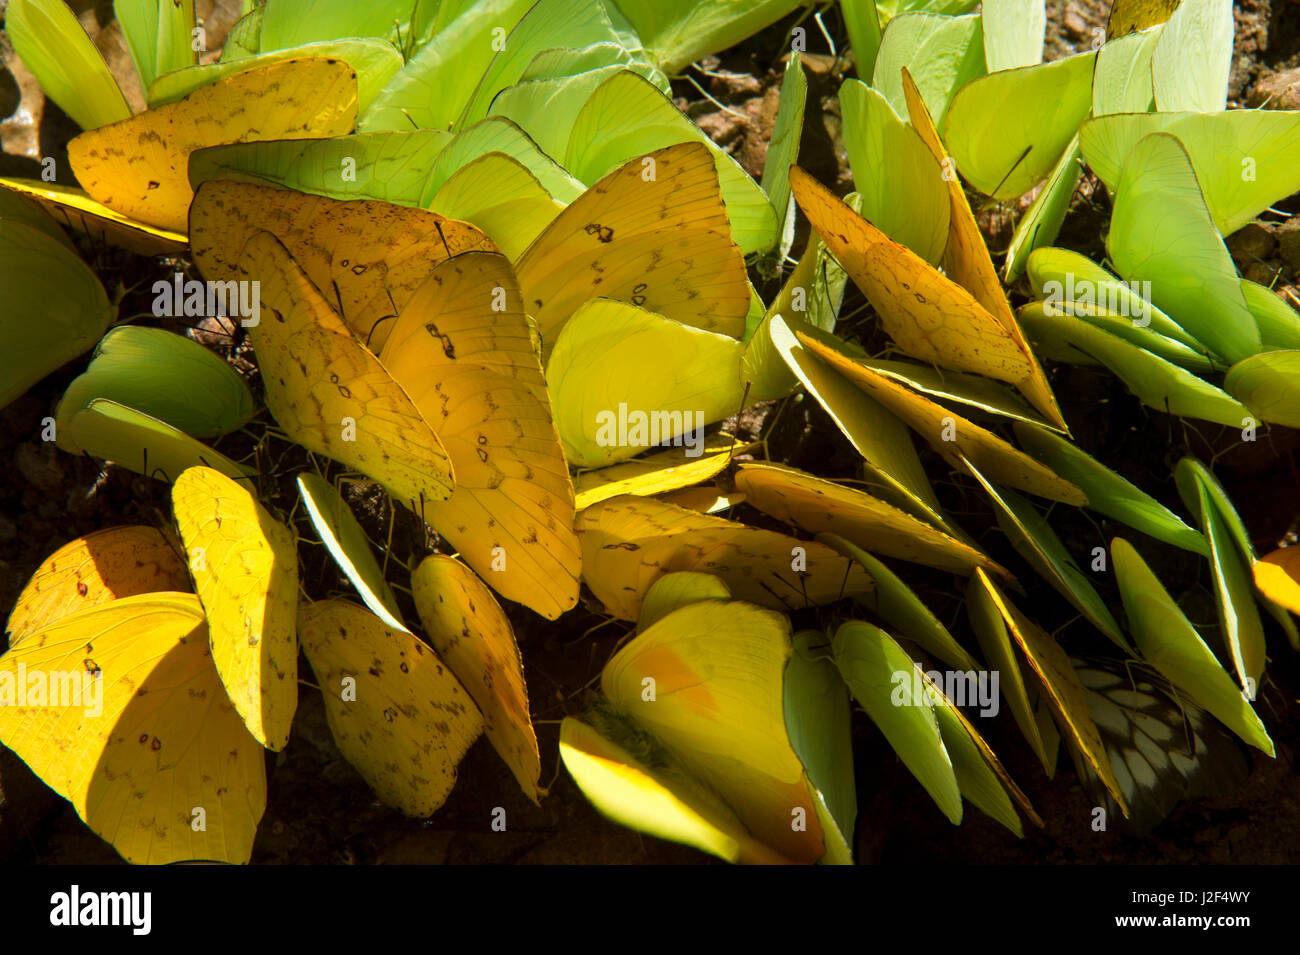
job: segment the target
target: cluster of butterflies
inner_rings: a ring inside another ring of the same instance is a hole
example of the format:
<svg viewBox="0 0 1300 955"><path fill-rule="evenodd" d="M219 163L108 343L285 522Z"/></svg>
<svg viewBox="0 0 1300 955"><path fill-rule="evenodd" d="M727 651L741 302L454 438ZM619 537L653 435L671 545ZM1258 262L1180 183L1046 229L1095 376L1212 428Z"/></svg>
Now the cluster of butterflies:
<svg viewBox="0 0 1300 955"><path fill-rule="evenodd" d="M471 4L444 3L404 59L388 39L304 37L268 3L241 20L218 63L188 66L168 43L168 4L131 45L152 108L123 118L99 76L49 88L85 106L85 132L68 146L80 189L8 179L0 183L1 278L43 322L8 323L0 404L97 344L54 413L58 444L172 482L176 529L114 528L69 543L37 570L11 615L0 673L86 671L103 678L103 714L25 706L0 709L0 737L131 862L248 861L266 797L263 749L285 746L297 701L299 646L312 667L338 748L386 803L421 818L443 805L467 747L484 732L532 800L545 794L519 649L494 592L553 621L577 604L581 581L610 616L635 625L635 636L604 668L599 702L561 725L560 756L584 792L611 818L737 862L850 862L855 818L849 699L864 708L947 818L960 822L964 798L1018 834L1040 818L963 712L929 682L905 707L892 704L893 676L932 658L965 672L985 669L878 555L966 576L970 625L1020 730L1050 776L1063 735L1084 776L1139 826L1153 824L1182 796L1223 789L1245 763L1221 725L1271 756L1274 747L1251 704L1265 665L1262 606L1296 645L1297 569L1287 550L1257 561L1248 534L1215 476L1192 458L1176 474L1195 528L1073 444L1046 377L1008 302L931 115L933 74L896 69L910 125L897 118L885 87L844 86L848 141L901 142L940 188L941 229L904 242L868 187L846 205L793 163L806 86L796 57L787 71L778 134L762 189L671 105L665 74L699 39L640 13L643 44L611 3L523 5L504 48L492 48L489 20ZM328 480L307 470L296 477L305 515L363 601L299 599L295 533L256 500L257 472L202 443L245 427L258 405L241 376L198 343L168 330L113 324L116 308L50 212L68 226L148 255L188 254L204 279L191 315L211 315L206 289L256 289L228 319L246 322L271 417L291 441L375 482L434 529L457 555L430 554L409 571L420 635L412 630L362 528ZM735 460L747 447L716 433L695 453L605 440L598 415L625 406L714 423L801 385L862 455L870 493L772 462ZM1117 537L1109 551L1129 622L1124 629L1040 512L1016 491L1091 509L1210 560L1232 677L1131 545ZM1007 598L1016 581L942 510L908 430L987 492L1000 525L1025 561L1125 655L1124 662L1079 664ZM790 193L817 231L774 302L765 308L748 282L744 254L776 248ZM831 333L848 278L868 297L902 361L876 359ZM789 612L849 597L867 619L792 634ZM483 56L430 96L432 70L481 40ZM16 0L19 53L38 63L42 52L22 17L54 5ZM741 501L800 536L719 517ZM953 410L1011 419L1021 447ZM904 13L891 21L875 64L886 63Z"/></svg>
<svg viewBox="0 0 1300 955"><path fill-rule="evenodd" d="M1036 300L1020 309L1018 319L1040 356L1067 363L1105 366L1150 408L1240 429L1264 421L1295 427L1300 420L1300 302L1240 276L1223 239L1300 189L1300 170L1292 158L1300 142L1300 112L1276 109L1226 109L1234 40L1233 4L1227 0L1116 0L1103 42L1072 56L1042 63L1043 5L1022 0L1001 0L972 15L963 9L905 13L888 20L867 69L859 56L859 74L872 85L850 79L841 88L847 147L866 215L878 228L931 263L948 265L946 183L956 175L993 200L1013 200L1042 185L1011 239L1002 273L1009 283L1027 274ZM1074 251L1052 248L1087 166L1113 199L1105 250L1115 274ZM900 75L905 68L916 76L921 98L943 133L944 155L929 156L917 130L900 119L909 109Z"/></svg>

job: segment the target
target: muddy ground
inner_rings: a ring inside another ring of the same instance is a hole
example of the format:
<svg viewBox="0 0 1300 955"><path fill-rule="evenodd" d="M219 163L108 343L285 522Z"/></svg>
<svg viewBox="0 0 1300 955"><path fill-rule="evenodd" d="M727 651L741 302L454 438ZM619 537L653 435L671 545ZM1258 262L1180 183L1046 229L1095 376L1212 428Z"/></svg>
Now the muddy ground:
<svg viewBox="0 0 1300 955"><path fill-rule="evenodd" d="M382 806L332 745L318 692L304 685L289 747L268 757L269 800L252 857L256 863L695 863L711 861L693 850L641 836L601 819L558 765L556 744L559 718L582 711L583 698L626 629L589 610L574 611L554 626L513 607L550 793L538 807L528 801L485 740L477 742L461 766L459 782L446 805L431 820L410 820ZM1188 801L1144 838L1091 830L1091 806L1065 757L1049 781L1007 718L996 721L988 739L1047 824L1019 841L971 806L961 827L950 826L864 716L854 721L860 812L856 842L860 861L876 863L1294 863L1300 860L1300 801L1296 757L1300 739L1300 660L1270 628L1270 661L1258 708L1278 747L1275 761L1251 750L1250 778L1227 798ZM1253 445L1240 445L1238 434L1200 422L1184 422L1144 409L1107 373L1053 365L1048 373L1080 445L1181 513L1171 477L1173 463L1190 451L1210 461L1240 508L1258 547L1268 550L1291 531L1300 508L1297 432L1274 428ZM0 414L0 554L0 611L6 612L37 563L67 540L116 523L165 523L169 509L166 485L67 455L37 440L40 422L85 363L81 360L52 375ZM755 175L761 174L792 17L720 56L675 85L678 104ZM122 861L18 760L0 746L0 859L23 863L116 863ZM1265 0L1238 4L1233 101L1299 106L1300 30L1300 1ZM76 129L53 103L45 103L0 38L7 69L0 71L0 175L36 175L36 155L61 157ZM773 456L830 477L856 477L857 457L814 402L793 400L756 409L735 423L743 437L767 431ZM800 164L844 193L852 189L834 92L847 65L812 28L808 64L812 83ZM1229 242L1244 274L1258 281L1294 286L1300 259L1300 197L1292 197L1264 227L1249 227ZM1025 568L999 532L981 495L927 451L923 457L945 507L994 557L1014 569ZM1211 622L1215 611L1205 561L1144 539L1143 552L1195 622ZM1107 644L1047 588L1031 584L1021 606L1074 652L1108 655ZM1049 59L1086 48L1106 18L1106 3L1049 2ZM174 267L100 249L91 253L108 285L126 289L121 314L148 312L143 290ZM1059 243L1101 258L1108 209L1104 188L1085 180ZM900 570L962 639L966 633L959 591L950 577L909 566ZM1061 507L1051 518L1076 555L1125 530L1097 516ZM77 6L119 76L131 74L109 4ZM319 548L305 548L304 579L313 597L347 589ZM1019 208L994 206L979 212L996 261L1004 251ZM286 512L293 506L292 474L303 461L290 456L267 479L267 494ZM424 531L399 517L392 536L394 557L404 560L424 547ZM843 325L878 350L883 344L853 291L843 313L857 316ZM387 510L359 491L355 500L375 540L388 538ZM230 23L228 6L199 3L214 38ZM218 336L205 336L218 350L249 370L245 349ZM219 447L232 457L252 451L252 441L234 435ZM833 8L823 17L838 50L847 45ZM507 810L507 832L488 828L494 807ZM832 615L803 613L795 626L829 624ZM1099 589L1117 607L1114 582L1102 580Z"/></svg>

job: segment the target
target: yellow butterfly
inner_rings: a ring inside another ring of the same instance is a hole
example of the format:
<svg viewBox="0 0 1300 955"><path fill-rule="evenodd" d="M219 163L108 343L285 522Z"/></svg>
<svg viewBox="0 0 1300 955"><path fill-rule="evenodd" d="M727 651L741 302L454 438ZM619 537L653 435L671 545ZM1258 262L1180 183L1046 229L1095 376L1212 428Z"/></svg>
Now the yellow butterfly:
<svg viewBox="0 0 1300 955"><path fill-rule="evenodd" d="M189 566L206 613L214 663L234 706L255 738L269 749L280 751L287 742L297 702L297 646L296 637L298 570L295 535L272 517L245 488L214 469L195 467L180 474L171 490L177 524L189 558Z"/></svg>
<svg viewBox="0 0 1300 955"><path fill-rule="evenodd" d="M0 739L57 792L69 800L85 823L133 864L163 864L194 858L247 863L267 795L263 749L249 733L226 695L211 658L202 605L194 594L162 592L124 597L65 616L28 635L0 659Z"/></svg>
<svg viewBox="0 0 1300 955"><path fill-rule="evenodd" d="M333 458L384 484L398 501L416 502L447 499L454 485L453 467L439 438L379 360L357 341L299 268L283 245L271 233L261 232L249 239L239 260L243 279L260 283L261 316L250 334L266 388L267 407L288 436L308 449Z"/></svg>
<svg viewBox="0 0 1300 955"><path fill-rule="evenodd" d="M187 239L183 232L157 228L127 217L92 198L82 189L51 182L13 178L0 178L0 187L36 200L52 216L71 232L83 234L99 245L111 244L141 255L181 255L186 251Z"/></svg>
<svg viewBox="0 0 1300 955"><path fill-rule="evenodd" d="M456 476L456 487L446 501L424 501L423 516L495 590L553 620L577 603L580 553L574 527L574 493L518 285L508 261L499 254L472 251L440 262L404 305L387 338L379 359L442 441Z"/></svg>
<svg viewBox="0 0 1300 955"><path fill-rule="evenodd" d="M700 455L694 457L687 448L674 448L640 456L624 462L578 473L575 478L576 504L579 511L604 499L624 494L651 496L681 490L714 478L727 468L736 455L752 451L754 444L737 442L733 436L720 433L706 438Z"/></svg>
<svg viewBox="0 0 1300 955"><path fill-rule="evenodd" d="M546 375L560 436L569 462L580 467L605 466L634 456L644 449L670 440L679 445L702 443L704 426L738 413L745 398L739 370L745 346L733 337L699 329L623 302L600 298L586 302L562 327L550 353Z"/></svg>
<svg viewBox="0 0 1300 955"><path fill-rule="evenodd" d="M795 333L805 347L916 431L954 467L961 467L961 457L968 458L993 480L1055 500L1080 506L1087 505L1087 496L1077 487L988 430L956 414L938 403L803 332Z"/></svg>
<svg viewBox="0 0 1300 955"><path fill-rule="evenodd" d="M17 646L25 637L67 615L124 597L163 591L188 591L190 580L184 564L173 547L158 529L146 526L119 526L104 529L65 544L42 562L19 595L6 625L10 647Z"/></svg>
<svg viewBox="0 0 1300 955"><path fill-rule="evenodd" d="M192 195L187 168L189 154L197 149L220 144L258 140L334 136L351 132L357 119L356 72L346 62L328 57L283 61L237 73L200 88L179 101L148 110L128 119L85 132L69 142L68 153L74 174L91 197L123 215L162 229L184 231Z"/></svg>
<svg viewBox="0 0 1300 955"><path fill-rule="evenodd" d="M832 530L866 550L966 575L980 566L1009 579L1010 573L975 548L869 494L781 465L763 462L741 464L736 475L736 486L750 504L778 519L795 524L812 534Z"/></svg>
<svg viewBox="0 0 1300 955"><path fill-rule="evenodd" d="M1256 587L1266 596L1292 613L1300 616L1300 547L1293 547L1275 550L1259 559L1253 566L1253 575Z"/></svg>
<svg viewBox="0 0 1300 955"><path fill-rule="evenodd" d="M486 736L510 768L524 791L535 803L545 792L539 785L541 767L537 740L531 719L521 656L511 625L485 584L464 563L443 554L426 557L412 574L411 585L417 611L431 644L467 689L482 714Z"/></svg>
<svg viewBox="0 0 1300 955"><path fill-rule="evenodd" d="M289 190L236 182L210 181L199 186L189 216L190 239L193 257L205 277L216 282L238 278L240 258L247 242L259 231L268 231L278 238L325 301L336 311L345 326L377 355L381 352L394 319L437 264L452 256L471 251L497 251L492 242L474 226L430 212L372 200L343 201Z"/></svg>
<svg viewBox="0 0 1300 955"><path fill-rule="evenodd" d="M971 292L979 303L999 322L1014 345L1029 360L1029 375L1018 385L1031 403L1061 429L1067 428L1044 372L1025 338L1000 282L960 181L955 175L944 176L947 184L950 206L949 231L943 262L946 275ZM904 67L902 74L904 92L912 125L942 167L948 157L922 97L908 70Z"/></svg>
<svg viewBox="0 0 1300 955"><path fill-rule="evenodd" d="M346 600L333 599L302 605L299 614L299 634L324 698L327 721L340 751L384 802L414 817L428 817L442 805L456 781L456 766L483 730L483 720L471 697L440 657L409 633L389 628L365 608Z"/></svg>
<svg viewBox="0 0 1300 955"><path fill-rule="evenodd" d="M775 609L796 609L870 591L873 585L861 566L826 546L700 513L651 498L622 495L593 504L578 515L577 524L583 559L583 579L607 612L623 620L635 620L649 587L667 572L692 570L720 576L736 597Z"/></svg>
<svg viewBox="0 0 1300 955"><path fill-rule="evenodd" d="M877 311L883 327L900 350L916 358L951 369L976 372L1014 385L1045 415L1054 420L1060 417L1054 403L1046 400L1037 361L1017 330L1014 334L972 294L899 243L894 242L842 202L797 165L790 170L792 190L802 210Z"/></svg>
<svg viewBox="0 0 1300 955"><path fill-rule="evenodd" d="M811 863L825 853L819 805L787 734L783 704L783 674L791 653L789 621L781 614L744 602L709 595L709 589L678 587L671 573L652 589L646 603L657 615L643 619L637 636L608 662L601 674L602 703L583 718L566 717L561 726L560 751L567 769L598 809L616 821L659 837L682 842L736 863Z"/></svg>
<svg viewBox="0 0 1300 955"><path fill-rule="evenodd" d="M1126 817L1128 808L1096 726L1090 714L1082 686L1066 653L1052 637L1023 615L982 571L977 571L972 586L981 588L999 615L1004 629L993 631L1005 642L1008 632L1019 647L1039 681L1063 731L1101 779Z"/></svg>
<svg viewBox="0 0 1300 955"><path fill-rule="evenodd" d="M80 134L67 145L72 170L84 191L63 184L14 179L0 180L0 184L35 198L70 226L144 254L170 254L184 249L188 210L193 195L187 170L189 153L209 146L258 140L339 136L352 132L357 118L357 73L345 62L336 58L306 57L259 66L223 78L176 101Z"/></svg>
<svg viewBox="0 0 1300 955"><path fill-rule="evenodd" d="M669 146L626 163L605 176L575 200L543 231L516 263L526 309L536 320L547 354L564 322L586 302L597 296L627 302L687 325L740 339L751 300L742 253L733 241L713 156L701 142Z"/></svg>

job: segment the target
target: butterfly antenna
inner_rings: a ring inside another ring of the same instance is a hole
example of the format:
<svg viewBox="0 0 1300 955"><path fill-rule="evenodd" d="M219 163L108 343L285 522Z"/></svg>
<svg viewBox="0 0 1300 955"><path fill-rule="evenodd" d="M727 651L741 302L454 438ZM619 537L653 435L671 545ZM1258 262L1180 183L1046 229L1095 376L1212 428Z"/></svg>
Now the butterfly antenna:
<svg viewBox="0 0 1300 955"><path fill-rule="evenodd" d="M749 121L748 116L725 105L718 100L706 91L692 76L684 75L684 78L704 97L721 111L743 120L747 125Z"/></svg>
<svg viewBox="0 0 1300 955"><path fill-rule="evenodd" d="M384 576L387 577L387 570L389 559L391 555L392 543L396 514L395 505L390 496L384 495L388 506L387 534L384 551L384 561L383 568Z"/></svg>
<svg viewBox="0 0 1300 955"><path fill-rule="evenodd" d="M341 295L341 291L339 286L337 280L331 280L331 286L334 292L336 301L333 307L339 316L344 316L344 310Z"/></svg>
<svg viewBox="0 0 1300 955"><path fill-rule="evenodd" d="M582 633L578 640L585 640L598 630L612 623L617 622L617 618L608 615L605 619L594 625Z"/></svg>
<svg viewBox="0 0 1300 955"><path fill-rule="evenodd" d="M813 15L816 22L823 37L826 41L830 52L836 63L840 57L835 43L828 31L822 18L823 10L818 10Z"/></svg>
<svg viewBox="0 0 1300 955"><path fill-rule="evenodd" d="M1031 145L1026 147L990 193L990 195L994 195L1014 172L1024 161L1032 151L1033 146Z"/></svg>
<svg viewBox="0 0 1300 955"><path fill-rule="evenodd" d="M409 52L408 45L413 45L414 37L414 30L408 33L405 40L402 35L401 21L394 18L391 25L394 27L397 39L396 48L400 51L404 61L409 59ZM412 23L418 11L420 4L419 0L415 0L410 11L410 18Z"/></svg>
<svg viewBox="0 0 1300 955"><path fill-rule="evenodd" d="M837 599L841 599L845 596L847 584L854 562L851 558L846 558L845 571L841 583Z"/></svg>
<svg viewBox="0 0 1300 955"><path fill-rule="evenodd" d="M765 457L770 457L768 450L768 441L775 430L775 428L786 408L791 402L792 396L786 396L780 403L777 408L776 413L769 418L764 420L763 427L763 433L759 439L763 446Z"/></svg>
<svg viewBox="0 0 1300 955"><path fill-rule="evenodd" d="M759 579L758 584L784 606L788 612L794 612L795 608L793 607L765 581ZM779 574L774 572L772 576L786 584L792 590L796 589L782 578Z"/></svg>
<svg viewBox="0 0 1300 955"><path fill-rule="evenodd" d="M448 259L454 257L441 226L440 222L435 221L434 224L437 231L446 251ZM392 301L391 294L390 296L390 301Z"/></svg>
<svg viewBox="0 0 1300 955"><path fill-rule="evenodd" d="M376 320L369 330L367 335L366 344L366 348L371 348L371 344L374 335L379 326L384 322L395 319L399 317L399 311L387 285L388 284L384 284L384 291L389 300L392 310L391 314L383 316ZM441 235L440 227L439 231Z"/></svg>
<svg viewBox="0 0 1300 955"><path fill-rule="evenodd" d="M1196 757L1195 734L1191 721L1180 692L1176 688L1170 685L1168 694L1173 701L1179 712L1184 732L1184 738L1187 754ZM1135 683L1133 687L1136 692Z"/></svg>
<svg viewBox="0 0 1300 955"><path fill-rule="evenodd" d="M751 388L752 382L747 379L736 415L737 419L737 427L734 431L739 432L739 416L744 411ZM728 464L735 453L735 449L738 442L738 435L733 433L731 446L728 451Z"/></svg>

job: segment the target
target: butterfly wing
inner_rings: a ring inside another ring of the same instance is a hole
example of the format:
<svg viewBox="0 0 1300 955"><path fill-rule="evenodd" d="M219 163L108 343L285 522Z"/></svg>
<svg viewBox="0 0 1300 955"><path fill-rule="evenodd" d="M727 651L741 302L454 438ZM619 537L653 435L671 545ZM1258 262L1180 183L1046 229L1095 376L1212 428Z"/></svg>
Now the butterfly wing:
<svg viewBox="0 0 1300 955"><path fill-rule="evenodd" d="M99 685L101 707L36 704L0 706L0 739L52 788L71 801L79 816L132 864L164 864L193 858L247 863L266 798L265 767L262 748L247 730L228 698L212 662L202 607L196 595L165 592L126 597L65 617L32 634L0 660L0 698L14 691L17 678L45 674L51 687L64 679L64 692L87 674Z"/></svg>
<svg viewBox="0 0 1300 955"><path fill-rule="evenodd" d="M454 558L436 554L425 558L412 575L412 590L418 612L430 642L462 682L483 713L485 733L514 774L526 794L535 802L544 791L540 787L540 755L530 713L521 655L509 621L485 584L464 564Z"/></svg>
<svg viewBox="0 0 1300 955"><path fill-rule="evenodd" d="M397 499L407 503L447 499L454 485L452 465L439 438L379 360L352 336L282 245L270 233L259 233L246 244L241 261L244 278L260 282L262 314L250 333L264 380L268 408L288 435L307 449L333 458L384 484Z"/></svg>
<svg viewBox="0 0 1300 955"><path fill-rule="evenodd" d="M583 303L598 296L627 301L683 323L738 338L742 336L750 298L743 257L733 241L712 155L702 143L683 143L658 150L613 170L568 206L534 242L517 263L520 284L525 294L527 311L536 319L543 342L552 343L561 326Z"/></svg>
<svg viewBox="0 0 1300 955"><path fill-rule="evenodd" d="M409 633L393 630L360 605L339 598L308 604L300 608L299 629L304 650L322 690L328 724L339 749L384 802L413 817L428 817L443 804L455 783L458 764L483 729L482 718L466 690L439 657Z"/></svg>
<svg viewBox="0 0 1300 955"><path fill-rule="evenodd" d="M178 554L156 528L144 526L118 526L95 532L65 544L42 562L19 595L6 627L11 648L26 637L65 616L124 597L163 591L186 592L190 586L189 576Z"/></svg>
<svg viewBox="0 0 1300 955"><path fill-rule="evenodd" d="M744 602L710 599L692 602L662 617L613 657L602 672L601 686L608 701L671 752L678 761L722 799L752 836L791 861L814 862L823 854L823 838L812 794L802 766L789 741L784 720L783 673L791 652L789 621L782 615ZM791 823L803 819L802 828Z"/></svg>
<svg viewBox="0 0 1300 955"><path fill-rule="evenodd" d="M207 617L214 663L230 698L253 736L270 749L280 751L287 743L297 700L297 654L296 631L298 568L295 537L289 529L269 515L246 488L211 468L192 468L182 473L172 487L172 500L178 527L188 555L190 569Z"/></svg>
<svg viewBox="0 0 1300 955"><path fill-rule="evenodd" d="M334 309L354 336L379 355L393 320L438 262L466 251L496 251L491 241L476 227L427 211L374 200L340 200L289 190L236 182L214 181L200 185L190 212L191 247L195 261L208 280L236 279L244 246L257 232L268 231L281 241L323 299Z"/></svg>
<svg viewBox="0 0 1300 955"><path fill-rule="evenodd" d="M1144 834L1165 819L1181 799L1226 796L1246 779L1250 766L1244 750L1224 727L1148 668L1131 661L1073 659L1073 663L1084 690L1088 708L1099 731L1113 771L1131 812L1125 827ZM1076 768L1082 782L1097 805L1114 806L1093 769L1076 758Z"/></svg>
<svg viewBox="0 0 1300 955"><path fill-rule="evenodd" d="M502 255L476 252L457 256L438 265L402 311L380 355L384 364L443 442L456 473L456 486L447 501L425 501L424 516L497 591L553 620L577 603L580 550L574 528L574 492L518 286L507 260Z"/></svg>

